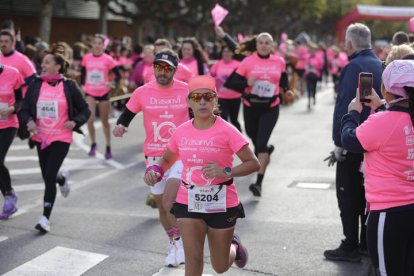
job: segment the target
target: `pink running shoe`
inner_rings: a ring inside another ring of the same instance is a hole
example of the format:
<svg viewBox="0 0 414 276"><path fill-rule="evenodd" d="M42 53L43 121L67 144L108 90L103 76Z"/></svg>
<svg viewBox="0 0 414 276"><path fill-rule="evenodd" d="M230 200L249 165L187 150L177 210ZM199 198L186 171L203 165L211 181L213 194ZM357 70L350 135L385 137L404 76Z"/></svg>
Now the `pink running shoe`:
<svg viewBox="0 0 414 276"><path fill-rule="evenodd" d="M234 233L232 243L236 245L237 245L236 256L234 263L240 268L242 268L247 264L248 258L248 252L246 248L241 244L241 241L238 235Z"/></svg>

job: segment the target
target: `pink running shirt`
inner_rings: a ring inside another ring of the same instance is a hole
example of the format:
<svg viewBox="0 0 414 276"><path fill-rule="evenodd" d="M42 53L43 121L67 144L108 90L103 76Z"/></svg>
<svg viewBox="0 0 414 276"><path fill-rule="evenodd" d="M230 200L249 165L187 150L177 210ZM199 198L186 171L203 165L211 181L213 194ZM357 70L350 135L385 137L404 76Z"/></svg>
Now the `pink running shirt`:
<svg viewBox="0 0 414 276"><path fill-rule="evenodd" d="M18 89L22 86L24 82L21 75L18 70L12 67L3 64L3 71L0 75L0 109L6 108L15 104L15 95L14 90ZM18 120L16 114L11 114L8 116L0 116L0 129L3 129L11 127L18 128Z"/></svg>
<svg viewBox="0 0 414 276"><path fill-rule="evenodd" d="M190 71L192 73L192 77L200 75L199 74L197 60L195 58L191 58L189 59L182 59L180 60L180 64L182 64L186 66Z"/></svg>
<svg viewBox="0 0 414 276"><path fill-rule="evenodd" d="M226 99L237 99L241 97L241 93L235 91L227 88L223 86L226 80L231 74L234 70L238 68L240 62L236 60L231 60L231 61L227 63L223 60L220 60L212 66L211 71L210 71L212 76L215 77L216 81L216 87L218 91L218 94L219 98Z"/></svg>
<svg viewBox="0 0 414 276"><path fill-rule="evenodd" d="M365 167L364 171L366 199L371 210L380 210L388 208L406 205L414 203L414 129L408 113L396 111L385 111L373 114L363 123L356 130L356 135L362 146L367 151L364 155L364 163Z"/></svg>
<svg viewBox="0 0 414 276"><path fill-rule="evenodd" d="M4 55L0 53L0 63L6 65L13 67L17 69L24 79L36 73L36 71L32 63L27 56L24 55L15 50L13 54L9 56L4 56Z"/></svg>
<svg viewBox="0 0 414 276"><path fill-rule="evenodd" d="M233 166L233 156L244 146L248 144L246 138L233 126L218 116L216 116L216 121L210 129L200 130L193 127L193 120L189 120L177 128L173 134L167 146L171 151L178 154L180 159L183 163L182 181L191 185L202 186L219 184L228 181L228 178L207 180L202 175L202 167L209 162L213 162L224 168ZM239 202L238 196L235 184L227 185L226 203L226 207L229 208L238 206ZM182 182L175 201L179 203L188 205L188 195L187 188Z"/></svg>
<svg viewBox="0 0 414 276"><path fill-rule="evenodd" d="M45 148L53 142L58 141L72 143L72 130L64 128L64 123L69 121L67 100L64 91L63 81L62 81L56 86L50 86L47 82L43 82L41 86L37 103L36 123L37 127L37 133L31 137L35 141L42 143L42 148Z"/></svg>
<svg viewBox="0 0 414 276"><path fill-rule="evenodd" d="M152 81L136 89L132 95L126 106L133 113L143 112L144 127L146 135L143 147L143 151L146 156L157 157L162 156L165 150L167 143L176 127L189 120L189 114L187 101L188 91L188 85L175 79L171 87L165 88L159 86L156 81Z"/></svg>
<svg viewBox="0 0 414 276"><path fill-rule="evenodd" d="M257 81L263 81L270 84L274 86L274 90L272 96L279 95L279 91L280 89L279 85L281 74L286 70L285 60L281 57L272 54L269 58L265 59L260 58L256 52L243 60L236 71L236 73L248 79L251 77L255 77ZM280 102L280 98L277 98L274 103L272 103L271 107L277 106ZM246 93L252 93L252 87L250 86L246 88ZM250 106L249 102L243 99L244 105Z"/></svg>
<svg viewBox="0 0 414 276"><path fill-rule="evenodd" d="M103 96L108 93L111 89L109 85L108 75L110 70L117 66L116 61L110 56L105 53L99 56L95 56L91 53L89 53L84 56L82 60L81 65L86 68L86 75L84 87L84 92L92 96L99 97Z"/></svg>

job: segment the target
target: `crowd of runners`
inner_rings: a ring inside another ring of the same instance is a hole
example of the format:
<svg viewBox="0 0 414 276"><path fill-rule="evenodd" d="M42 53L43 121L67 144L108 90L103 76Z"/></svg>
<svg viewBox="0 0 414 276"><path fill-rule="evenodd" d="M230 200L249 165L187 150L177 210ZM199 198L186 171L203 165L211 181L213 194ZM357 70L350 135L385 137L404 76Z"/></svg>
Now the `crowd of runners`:
<svg viewBox="0 0 414 276"><path fill-rule="evenodd" d="M212 265L216 272L223 273L234 263L239 267L245 267L249 255L235 231L236 220L244 217L243 207L239 199L235 183L238 177L256 173L256 181L249 186L252 196L260 197L264 191L265 173L275 147L268 142L278 121L281 104L290 104L306 94L308 110L315 105L319 83L334 81L333 95L337 98L334 116L333 136L336 147L329 158L330 164L337 162L337 187L353 190L345 195L337 193L345 237L338 249L325 251L325 257L330 260L359 261L361 252L368 250L379 273L387 270L413 273L414 230L414 185L412 176L403 170L413 166L403 163L412 159L411 143L398 144L402 135L408 136L412 129L412 98L414 65L412 61L414 52L408 35L399 31L393 38L393 47L373 53L369 29L361 24L348 27L345 45L327 45L323 42L313 41L305 33L292 40L285 33L276 39L269 33L263 32L238 42L218 26L214 29L218 40L207 48L194 37L171 40L160 38L133 47L130 39L111 39L101 34L92 35L85 41L75 43L71 48L66 42L47 43L39 40L24 45L10 20L0 25L0 187L4 202L0 219L8 219L18 210L17 195L12 186L10 174L5 164L5 158L15 136L29 141L28 145L37 150L42 177L45 185L43 213L34 227L43 233L50 232L50 218L58 187L64 198L70 194L69 172L61 167L72 142L72 133L87 129L90 142L89 156L95 157L98 147L94 125L97 114L103 125L105 159L117 158L111 147L111 136L128 140L128 127L136 114L142 112L145 135L142 156L147 165L143 182L150 186L148 204L158 209L160 222L168 238L168 252L164 265L174 267L185 263L186 275L202 275L204 241L208 238ZM384 217L384 212L406 231L404 237L409 246L399 255L405 262L395 260L396 245L379 249L372 245L379 239L370 228ZM358 74L363 71L375 74L375 90L369 103L360 104L357 92ZM363 183L365 174L366 200L371 206L367 241L362 223L360 239L358 221L365 203ZM116 125L111 127L108 118L112 115L117 117ZM364 174L358 171L365 151ZM244 124L240 123L239 109L242 105ZM388 161L394 162L396 167L383 168ZM382 74L384 102L380 100ZM408 76L396 78L398 69ZM389 188L377 190L378 182ZM390 127L388 131L378 130L377 126ZM398 133L393 122L397 122L402 131ZM375 111L367 123L357 127ZM355 61L362 56L368 56L365 61ZM233 164L235 154L241 162ZM359 187L349 188L356 181ZM406 62L394 62L405 57ZM391 187L389 182L396 183L396 187Z"/></svg>

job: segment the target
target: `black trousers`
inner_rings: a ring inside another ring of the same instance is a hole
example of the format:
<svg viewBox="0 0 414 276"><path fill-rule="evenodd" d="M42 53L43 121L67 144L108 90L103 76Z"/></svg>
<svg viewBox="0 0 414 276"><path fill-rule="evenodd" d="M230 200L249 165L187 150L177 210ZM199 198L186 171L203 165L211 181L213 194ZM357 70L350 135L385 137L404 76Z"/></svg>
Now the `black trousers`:
<svg viewBox="0 0 414 276"><path fill-rule="evenodd" d="M347 153L345 161L337 163L336 174L336 191L342 224L345 238L342 242L340 247L345 250L349 251L357 249L359 245L362 249L366 249L366 231L365 222L366 218L365 211L366 204L365 197L365 192L363 184L363 175L359 170L363 158L362 154Z"/></svg>
<svg viewBox="0 0 414 276"><path fill-rule="evenodd" d="M0 129L0 189L3 196L8 192L12 190L10 174L8 169L4 164L7 153L12 143L18 129L10 127L12 128L10 128Z"/></svg>
<svg viewBox="0 0 414 276"><path fill-rule="evenodd" d="M244 110L244 117L246 133L252 141L254 147L255 153L264 153L268 151L267 147L269 139L276 124L278 120L279 114L279 105L275 107L269 108L263 108L249 107L244 104L243 112Z"/></svg>
<svg viewBox="0 0 414 276"><path fill-rule="evenodd" d="M223 99L219 98L218 102L219 106L221 112L220 115L224 120L228 121L229 118L232 125L234 125L241 133L241 127L239 122L238 121L239 109L240 111L241 98L233 99Z"/></svg>
<svg viewBox="0 0 414 276"><path fill-rule="evenodd" d="M306 81L308 96L309 100L311 98L315 98L316 94L316 91L318 78L315 73L310 73L306 75Z"/></svg>
<svg viewBox="0 0 414 276"><path fill-rule="evenodd" d="M414 204L377 211L371 211L368 216L367 223L367 238L368 248L372 262L377 271L377 275L403 276L414 275Z"/></svg>
<svg viewBox="0 0 414 276"><path fill-rule="evenodd" d="M55 141L57 142L52 142L49 146L42 150L40 144L41 143L36 143L36 146L39 158L39 162L43 179L45 184L44 203L44 216L49 217L52 208L55 201L57 189L56 187L57 179L57 175L66 156L70 148L70 144L65 142Z"/></svg>

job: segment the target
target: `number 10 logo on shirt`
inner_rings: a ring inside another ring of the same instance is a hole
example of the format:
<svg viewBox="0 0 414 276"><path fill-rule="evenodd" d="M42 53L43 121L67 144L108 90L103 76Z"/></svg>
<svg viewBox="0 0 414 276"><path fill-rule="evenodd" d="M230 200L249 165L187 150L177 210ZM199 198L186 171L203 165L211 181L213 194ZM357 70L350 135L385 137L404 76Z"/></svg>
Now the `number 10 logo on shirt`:
<svg viewBox="0 0 414 276"><path fill-rule="evenodd" d="M160 142L167 143L171 137L172 133L176 127L174 123L170 122L163 122L158 125L158 123L156 122L152 122L154 135L154 142ZM165 135L166 132L168 135L168 137L165 137L162 136L163 133ZM162 132L162 128L165 127L168 129L163 131Z"/></svg>

